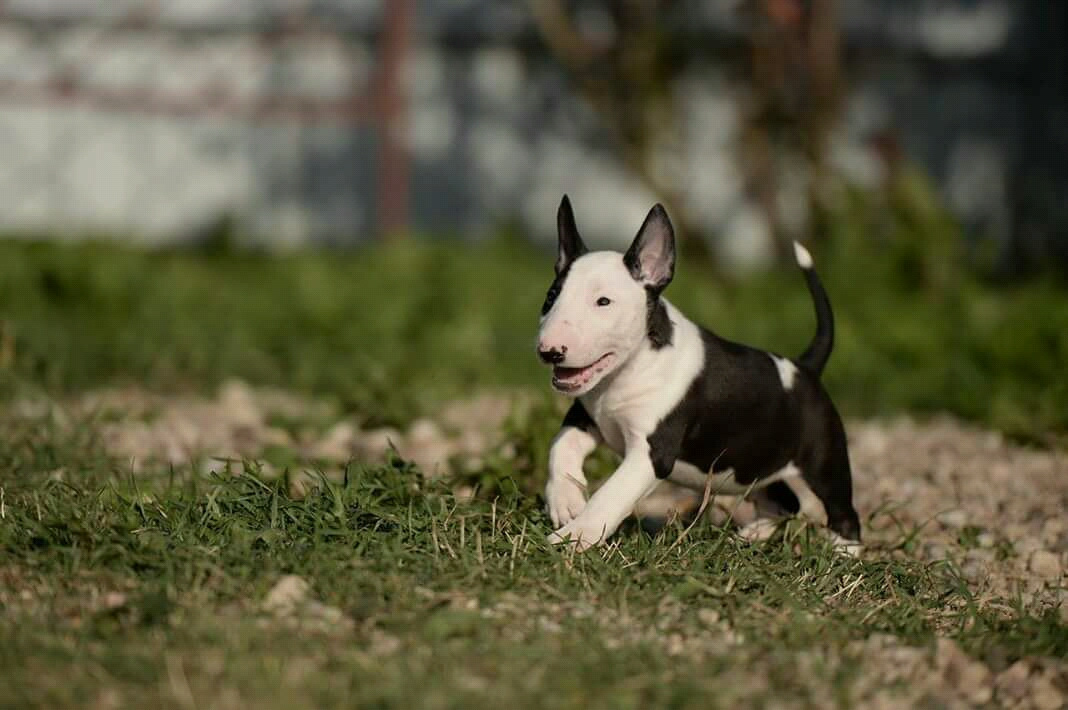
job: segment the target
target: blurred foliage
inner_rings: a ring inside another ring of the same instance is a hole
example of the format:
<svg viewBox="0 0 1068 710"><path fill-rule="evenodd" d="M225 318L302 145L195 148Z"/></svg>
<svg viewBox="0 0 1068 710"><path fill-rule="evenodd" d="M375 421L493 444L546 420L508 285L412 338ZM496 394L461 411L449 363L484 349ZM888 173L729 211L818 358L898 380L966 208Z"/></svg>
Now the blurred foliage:
<svg viewBox="0 0 1068 710"><path fill-rule="evenodd" d="M700 236L699 197L689 196L677 170L670 167L694 148L683 140L689 118L684 108L688 78L707 76L710 61L718 74L728 76L733 85L728 94L737 107L739 127L732 149L747 197L764 214L779 261L790 262L792 230L783 218L780 207L783 158L805 166L806 199L815 210L822 206L827 181L834 178L828 160L829 137L840 112L842 87L838 8L834 0L745 0L733 4L733 25L740 33L712 36L695 30L692 5L671 0L592 1L578 3L561 0L527 0L542 41L579 94L594 111L616 154L628 170L669 206L676 224L687 237ZM690 257L712 262L714 256L702 238L684 238L679 246Z"/></svg>
<svg viewBox="0 0 1068 710"><path fill-rule="evenodd" d="M547 391L547 376L532 353L540 304L551 277L552 255L506 234L481 246L425 240L348 252L312 251L270 256L213 245L197 251L144 252L104 242L72 245L3 241L0 246L0 388L7 397L38 391L60 394L110 384L132 384L166 390L210 388L229 376L329 396L376 423L400 423L450 397L492 386L531 386ZM947 411L1035 442L1063 441L1068 429L1068 381L1062 374L1068 355L1068 314L1065 285L1049 277L1009 286L992 285L964 266L957 227L933 199L920 176L905 173L887 193L846 192L820 217L825 238L812 248L836 312L837 343L824 380L843 411L850 415ZM733 279L684 258L667 296L689 315L724 336L786 354L800 353L815 329L811 302L795 266Z"/></svg>

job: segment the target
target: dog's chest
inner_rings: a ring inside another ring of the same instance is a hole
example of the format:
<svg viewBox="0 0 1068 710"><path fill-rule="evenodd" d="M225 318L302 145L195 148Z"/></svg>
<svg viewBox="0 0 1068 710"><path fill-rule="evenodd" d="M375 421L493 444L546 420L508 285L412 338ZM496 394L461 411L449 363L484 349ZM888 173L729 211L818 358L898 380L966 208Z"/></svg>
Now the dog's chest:
<svg viewBox="0 0 1068 710"><path fill-rule="evenodd" d="M600 397L582 401L609 449L621 456L625 454L629 444L645 440L655 426L655 421L648 423L648 412L640 407L627 406L610 397Z"/></svg>
<svg viewBox="0 0 1068 710"><path fill-rule="evenodd" d="M605 407L603 402L599 400L588 401L584 400L583 405L596 425L603 439L606 446L618 455L623 455L626 447L626 439L622 422L609 411Z"/></svg>

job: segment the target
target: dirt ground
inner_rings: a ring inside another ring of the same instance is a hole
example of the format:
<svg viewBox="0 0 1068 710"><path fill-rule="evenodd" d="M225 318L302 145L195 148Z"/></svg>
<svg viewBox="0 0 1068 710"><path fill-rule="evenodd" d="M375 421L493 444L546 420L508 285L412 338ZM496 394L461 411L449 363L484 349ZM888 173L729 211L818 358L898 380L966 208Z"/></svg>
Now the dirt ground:
<svg viewBox="0 0 1068 710"><path fill-rule="evenodd" d="M847 422L853 463L856 506L865 525L866 554L908 555L925 561L950 560L963 573L979 603L1005 603L997 600L1014 599L1033 613L1054 607L1068 620L1064 569L1068 559L1068 458L1063 451L1036 450L1014 445L998 435L943 416L923 421L905 418ZM128 390L100 391L59 407L27 402L15 408L24 415L84 420L88 416L108 452L128 461L135 470L151 460L179 464L198 460L205 469L222 466L218 458L260 458L269 449L292 451L300 459L338 467L351 458L367 461L382 460L391 446L432 476L477 467L486 455L516 456L513 445L502 437L502 426L511 412L528 404L524 396L490 393L444 406L434 417L416 421L405 431L363 428L358 421L341 417L332 407L282 392L255 389L235 380L224 385L214 398L166 397ZM968 657L949 639L941 639L933 656L889 637L873 636L863 642L863 653L915 691L915 697L943 696L951 707L984 704L996 694L1000 706L1047 709L1063 707L1068 696L1068 662L1048 659L1023 660L1002 669ZM642 510L650 515L697 506L695 495L666 486L643 503ZM728 509L743 523L747 510L732 500L717 499L708 516L721 519Z"/></svg>

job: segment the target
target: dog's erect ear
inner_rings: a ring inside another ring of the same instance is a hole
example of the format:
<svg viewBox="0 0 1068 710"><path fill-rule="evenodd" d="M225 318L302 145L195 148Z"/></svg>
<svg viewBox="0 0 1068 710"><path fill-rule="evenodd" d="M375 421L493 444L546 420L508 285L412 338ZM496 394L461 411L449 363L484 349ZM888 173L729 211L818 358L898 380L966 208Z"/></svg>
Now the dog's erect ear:
<svg viewBox="0 0 1068 710"><path fill-rule="evenodd" d="M624 263L634 278L647 287L656 290L661 290L667 286L673 278L675 263L675 246L673 228L666 212L662 205L658 203L651 209L629 249L624 256Z"/></svg>
<svg viewBox="0 0 1068 710"><path fill-rule="evenodd" d="M565 193L560 204L557 217L559 249L555 269L557 276L561 273L577 258L588 252L579 234L570 202L568 197Z"/></svg>

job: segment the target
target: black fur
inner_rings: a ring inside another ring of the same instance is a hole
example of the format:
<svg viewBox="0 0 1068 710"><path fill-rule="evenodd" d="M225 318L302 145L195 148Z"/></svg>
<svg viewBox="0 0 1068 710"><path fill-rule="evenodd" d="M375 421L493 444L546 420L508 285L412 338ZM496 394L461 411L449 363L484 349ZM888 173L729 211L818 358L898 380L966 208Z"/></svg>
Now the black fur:
<svg viewBox="0 0 1068 710"><path fill-rule="evenodd" d="M552 307L559 295L562 289L573 262L568 262L564 268L558 272L555 278L548 289L541 311L542 316L546 315Z"/></svg>
<svg viewBox="0 0 1068 710"><path fill-rule="evenodd" d="M806 350L797 358L797 363L818 376L822 371L832 352L834 339L834 329L833 314L828 296L818 276L812 267L804 267L803 271L809 291L813 299L817 318L817 331L812 341Z"/></svg>
<svg viewBox="0 0 1068 710"><path fill-rule="evenodd" d="M549 288L541 312L542 316L546 315L552 307L559 295L571 267L575 260L588 252L579 232L568 196L565 193L560 204L557 217L558 233L558 257L555 266L556 277Z"/></svg>
<svg viewBox="0 0 1068 710"><path fill-rule="evenodd" d="M582 431L590 432L596 429L596 425L579 399L575 399L565 415L562 423L561 428L573 427Z"/></svg>
<svg viewBox="0 0 1068 710"><path fill-rule="evenodd" d="M846 538L860 540L860 523L852 504L851 472L843 425L831 401L817 377L800 367L789 390L783 388L776 366L766 352L728 341L702 329L705 357L705 366L681 401L648 438L654 469L659 478L668 478L677 460L704 470L724 471L732 468L738 484L747 485L775 473L791 461L800 469L802 478L826 507L829 528ZM798 504L788 486L776 486L769 494L787 509L797 510Z"/></svg>
<svg viewBox="0 0 1068 710"><path fill-rule="evenodd" d="M652 349L658 350L672 343L674 328L668 315L666 306L660 298L659 292L647 288L647 312L646 317L647 325L646 330Z"/></svg>
<svg viewBox="0 0 1068 710"><path fill-rule="evenodd" d="M803 271L816 308L817 331L810 346L794 363L799 366L790 389L785 389L775 363L766 352L725 340L701 328L705 365L684 396L648 437L649 453L657 478L668 478L677 462L686 462L703 471L733 469L735 481L744 486L771 476L791 462L798 468L804 481L825 506L830 529L847 539L860 541L860 521L853 506L850 464L843 424L819 378L833 347L833 317L828 297L814 269L807 267ZM652 347L658 350L673 344L674 328L660 294L673 278L675 265L674 231L664 208L658 204L653 207L623 258L623 265L647 290L646 331ZM586 251L577 230L568 197L564 196L558 212L559 252L554 283L549 288L542 314L548 313L558 295L572 262ZM776 482L758 491L763 503L783 512L797 513L801 505L787 483ZM597 426L579 400L574 401L562 425L588 431Z"/></svg>
<svg viewBox="0 0 1068 710"><path fill-rule="evenodd" d="M573 211L568 197L565 193L558 209L557 221L558 227L558 256L554 271L559 275L567 271L574 260L588 252L578 230Z"/></svg>

